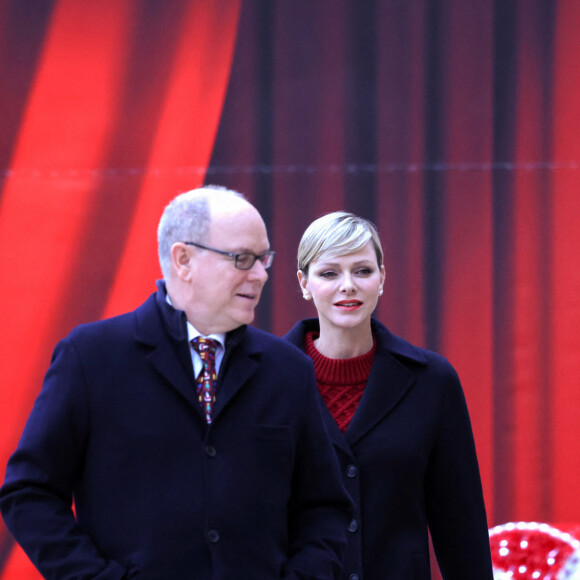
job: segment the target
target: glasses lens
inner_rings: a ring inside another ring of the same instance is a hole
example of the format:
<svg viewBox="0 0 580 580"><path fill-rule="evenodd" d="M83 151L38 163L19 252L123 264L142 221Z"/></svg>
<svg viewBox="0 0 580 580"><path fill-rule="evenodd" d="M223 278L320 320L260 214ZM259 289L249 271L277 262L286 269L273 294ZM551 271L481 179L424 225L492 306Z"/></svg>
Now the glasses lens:
<svg viewBox="0 0 580 580"><path fill-rule="evenodd" d="M241 270L247 270L251 269L255 262L256 258L255 254L248 253L236 254L235 267Z"/></svg>
<svg viewBox="0 0 580 580"><path fill-rule="evenodd" d="M276 252L268 251L258 256L254 254L250 253L245 253L237 254L235 258L235 268L242 270L250 270L258 259L261 261L265 269L268 269L272 264Z"/></svg>
<svg viewBox="0 0 580 580"><path fill-rule="evenodd" d="M267 269L272 265L275 254L273 251L269 251L260 256L260 260L261 260L265 269Z"/></svg>

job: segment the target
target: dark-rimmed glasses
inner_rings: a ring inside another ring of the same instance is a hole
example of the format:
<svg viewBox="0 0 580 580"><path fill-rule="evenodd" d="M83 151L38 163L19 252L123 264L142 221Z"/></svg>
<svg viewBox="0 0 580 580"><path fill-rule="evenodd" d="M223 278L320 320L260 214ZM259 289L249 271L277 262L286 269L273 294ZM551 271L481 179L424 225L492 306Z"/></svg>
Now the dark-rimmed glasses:
<svg viewBox="0 0 580 580"><path fill-rule="evenodd" d="M190 241L185 241L184 244L193 246L223 255L233 259L235 268L242 270L250 270L255 264L256 260L260 260L265 269L268 269L272 264L275 256L275 252L270 250L264 252L258 255L250 252L233 253L206 246L205 245Z"/></svg>

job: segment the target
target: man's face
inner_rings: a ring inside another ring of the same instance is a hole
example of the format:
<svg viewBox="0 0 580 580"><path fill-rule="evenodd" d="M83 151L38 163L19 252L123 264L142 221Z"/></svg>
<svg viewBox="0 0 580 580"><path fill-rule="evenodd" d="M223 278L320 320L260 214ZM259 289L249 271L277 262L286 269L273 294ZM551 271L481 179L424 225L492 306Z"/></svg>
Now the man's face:
<svg viewBox="0 0 580 580"><path fill-rule="evenodd" d="M233 259L217 253L187 245L190 254L191 274L189 280L186 310L188 318L197 329L204 334L226 332L253 321L255 309L268 275L261 261L257 260L250 270L240 270L235 268ZM208 238L202 243L210 247L233 253L251 252L258 255L270 248L265 225L257 210L251 205L244 203L236 203L232 208L212 207L212 218Z"/></svg>

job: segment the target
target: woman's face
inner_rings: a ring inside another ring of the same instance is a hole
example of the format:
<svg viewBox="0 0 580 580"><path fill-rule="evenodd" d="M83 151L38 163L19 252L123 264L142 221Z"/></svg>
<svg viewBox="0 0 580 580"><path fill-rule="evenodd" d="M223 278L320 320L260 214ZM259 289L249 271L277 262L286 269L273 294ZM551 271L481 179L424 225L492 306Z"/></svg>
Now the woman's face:
<svg viewBox="0 0 580 580"><path fill-rule="evenodd" d="M343 328L353 328L369 323L371 315L375 308L385 280L384 267L378 265L373 243L369 241L362 249L354 253L331 258L323 257L310 263L307 277L299 270L298 279L306 298L311 297L318 312L321 328L328 326Z"/></svg>

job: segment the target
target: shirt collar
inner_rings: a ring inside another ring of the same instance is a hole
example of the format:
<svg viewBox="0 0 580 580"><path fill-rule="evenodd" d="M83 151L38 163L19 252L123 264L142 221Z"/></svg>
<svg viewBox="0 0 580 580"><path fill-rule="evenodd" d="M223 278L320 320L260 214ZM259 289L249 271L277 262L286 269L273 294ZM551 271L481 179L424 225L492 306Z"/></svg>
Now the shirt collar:
<svg viewBox="0 0 580 580"><path fill-rule="evenodd" d="M194 325L187 321L186 324L187 325L188 341L191 342L195 338L199 336L212 339L217 341L222 348L225 348L225 343L226 333L215 333L207 335L203 335L200 331L196 329ZM166 301L169 305L173 307L170 297L167 292L165 296Z"/></svg>
<svg viewBox="0 0 580 580"><path fill-rule="evenodd" d="M221 347L225 348L225 337L226 337L225 333L219 333L204 335L201 333L188 321L187 323L188 341L191 342L195 338L199 336L215 340L218 342Z"/></svg>

